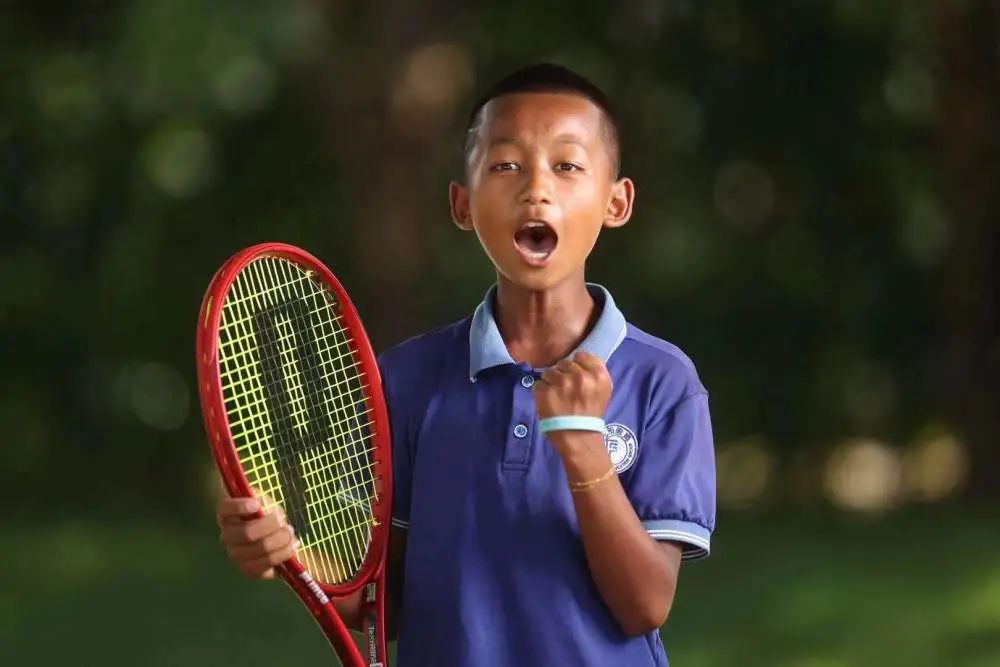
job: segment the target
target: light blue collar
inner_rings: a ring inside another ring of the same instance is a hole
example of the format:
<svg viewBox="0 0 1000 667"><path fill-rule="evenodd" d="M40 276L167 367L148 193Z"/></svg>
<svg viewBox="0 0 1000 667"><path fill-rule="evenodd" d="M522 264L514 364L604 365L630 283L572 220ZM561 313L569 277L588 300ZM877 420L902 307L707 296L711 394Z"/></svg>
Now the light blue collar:
<svg viewBox="0 0 1000 667"><path fill-rule="evenodd" d="M510 355L503 341L495 321L492 305L495 297L496 285L494 284L488 291L482 303L478 305L473 316L469 335L470 355L470 380L474 381L481 370L496 366L516 363ZM602 286L587 282L587 289L599 304L603 301L601 313L592 330L574 351L584 350L601 358L606 362L624 338L626 331L626 322L624 316L616 306L609 292Z"/></svg>

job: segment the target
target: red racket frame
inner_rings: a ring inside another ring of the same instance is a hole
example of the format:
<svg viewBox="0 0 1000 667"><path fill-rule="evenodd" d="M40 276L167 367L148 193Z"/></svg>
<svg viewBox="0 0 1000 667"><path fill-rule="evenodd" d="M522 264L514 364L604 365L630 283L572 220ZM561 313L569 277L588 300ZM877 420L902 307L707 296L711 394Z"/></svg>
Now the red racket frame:
<svg viewBox="0 0 1000 667"><path fill-rule="evenodd" d="M354 342L355 351L368 381L367 398L373 410L372 438L374 446L374 473L378 498L372 509L377 521L365 560L356 577L346 583L334 586L315 581L301 562L293 558L277 567L281 576L301 599L325 634L345 667L367 667L387 663L384 598L386 557L391 516L392 476L390 427L375 355L356 309L340 282L326 266L308 252L289 244L269 242L245 248L228 259L215 274L205 294L200 310L196 339L196 355L199 389L205 425L215 459L230 497L255 497L239 462L229 426L222 392L218 361L218 333L224 300L237 275L251 262L262 257L281 257L314 271L339 300L341 313ZM378 651L371 663L363 658L343 621L328 598L348 597L370 583L375 583L374 600L367 591L362 594L361 618L370 624L365 638L370 650Z"/></svg>

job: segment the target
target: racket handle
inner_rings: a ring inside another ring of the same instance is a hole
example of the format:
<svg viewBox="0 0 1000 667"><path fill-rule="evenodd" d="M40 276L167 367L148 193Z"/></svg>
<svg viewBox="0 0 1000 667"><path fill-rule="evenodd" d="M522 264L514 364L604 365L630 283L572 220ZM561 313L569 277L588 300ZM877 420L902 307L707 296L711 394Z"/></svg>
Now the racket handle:
<svg viewBox="0 0 1000 667"><path fill-rule="evenodd" d="M385 582L384 565L373 579L362 588L360 615L362 634L368 650L368 667L388 667L388 662L385 626L384 592Z"/></svg>

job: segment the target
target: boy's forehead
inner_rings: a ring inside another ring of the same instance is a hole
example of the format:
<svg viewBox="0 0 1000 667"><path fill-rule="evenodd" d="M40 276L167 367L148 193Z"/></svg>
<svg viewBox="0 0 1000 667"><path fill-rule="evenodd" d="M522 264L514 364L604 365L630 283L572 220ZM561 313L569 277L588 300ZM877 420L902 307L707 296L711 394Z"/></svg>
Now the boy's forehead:
<svg viewBox="0 0 1000 667"><path fill-rule="evenodd" d="M585 97L569 93L538 92L510 94L493 99L483 107L483 122L480 129L480 138L490 140L501 138L515 138L526 135L538 136L572 134L578 135L583 139L598 138L602 125L602 111L598 106Z"/></svg>

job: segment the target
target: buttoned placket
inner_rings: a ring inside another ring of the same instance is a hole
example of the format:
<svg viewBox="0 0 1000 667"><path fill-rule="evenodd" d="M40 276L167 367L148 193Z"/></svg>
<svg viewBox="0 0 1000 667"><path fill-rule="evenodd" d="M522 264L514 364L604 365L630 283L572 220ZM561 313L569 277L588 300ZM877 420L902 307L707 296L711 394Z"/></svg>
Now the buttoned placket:
<svg viewBox="0 0 1000 667"><path fill-rule="evenodd" d="M521 363L513 367L511 387L512 396L511 409L511 418L505 442L502 464L503 470L527 470L531 457L531 453L537 423L535 403L532 389L535 381L535 373L529 364Z"/></svg>

